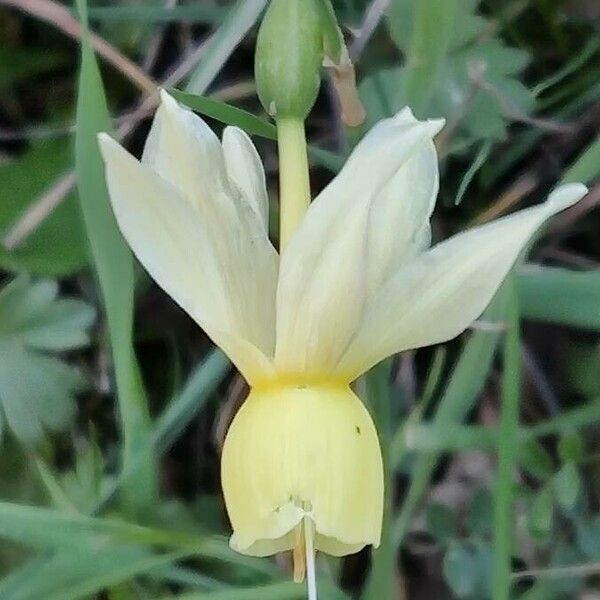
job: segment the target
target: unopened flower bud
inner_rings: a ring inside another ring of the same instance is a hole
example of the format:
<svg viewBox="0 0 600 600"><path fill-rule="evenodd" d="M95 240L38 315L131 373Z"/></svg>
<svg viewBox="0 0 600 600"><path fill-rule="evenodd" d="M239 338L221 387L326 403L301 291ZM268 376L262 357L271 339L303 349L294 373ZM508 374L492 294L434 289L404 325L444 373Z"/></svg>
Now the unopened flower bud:
<svg viewBox="0 0 600 600"><path fill-rule="evenodd" d="M266 111L275 118L294 118L304 120L315 102L320 86L320 71L323 60L323 36L321 14L315 0L272 0L264 18L258 34L255 64L255 73L258 95Z"/></svg>

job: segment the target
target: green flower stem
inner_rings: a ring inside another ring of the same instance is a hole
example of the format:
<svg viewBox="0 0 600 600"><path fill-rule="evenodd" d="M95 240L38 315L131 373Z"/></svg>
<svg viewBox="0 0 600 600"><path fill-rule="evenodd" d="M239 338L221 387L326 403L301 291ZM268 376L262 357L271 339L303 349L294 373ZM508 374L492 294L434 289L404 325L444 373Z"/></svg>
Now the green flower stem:
<svg viewBox="0 0 600 600"><path fill-rule="evenodd" d="M296 118L283 118L277 121L279 162L280 194L280 250L284 250L300 223L310 203L310 187L307 148L304 126L304 122Z"/></svg>

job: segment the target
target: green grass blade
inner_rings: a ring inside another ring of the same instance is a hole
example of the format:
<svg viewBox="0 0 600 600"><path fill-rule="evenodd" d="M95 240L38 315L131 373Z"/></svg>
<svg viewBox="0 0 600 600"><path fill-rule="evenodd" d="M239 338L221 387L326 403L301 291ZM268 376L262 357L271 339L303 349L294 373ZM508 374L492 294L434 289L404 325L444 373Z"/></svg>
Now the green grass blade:
<svg viewBox="0 0 600 600"><path fill-rule="evenodd" d="M600 330L600 275L599 271L576 272L561 268L544 267L524 268L517 276L517 288L522 316L527 319L549 322L581 328Z"/></svg>
<svg viewBox="0 0 600 600"><path fill-rule="evenodd" d="M104 589L127 581L137 576L150 573L158 570L190 555L190 551L181 551L162 554L154 554L141 551L137 548L120 547L116 548L111 547L83 556L71 556L73 570L81 572L85 569L84 576L79 578L74 582L70 581L43 596L47 600L76 600L88 598L93 594L97 594Z"/></svg>
<svg viewBox="0 0 600 600"><path fill-rule="evenodd" d="M438 408L433 421L437 427L448 428L461 423L471 409L476 398L483 387L493 360L499 335L492 327L490 331L475 331L467 343L454 369ZM410 485L399 513L394 522L392 535L395 545L401 544L408 530L412 516L427 488L440 456L438 452L426 452L416 458L411 474ZM501 321L505 316L507 297L502 287L490 306L482 316L482 320L494 323ZM402 457L398 452L391 457L396 467ZM402 449L403 444L397 444L395 438L393 447ZM401 436L401 431L394 437Z"/></svg>
<svg viewBox="0 0 600 600"><path fill-rule="evenodd" d="M217 24L223 19L225 12L223 8L218 6L205 6L198 4L187 6L173 6L169 8L162 6L149 6L141 5L103 6L90 7L88 11L90 19L96 19L103 22L125 21L139 23L169 23L173 22L196 23L206 23Z"/></svg>
<svg viewBox="0 0 600 600"><path fill-rule="evenodd" d="M86 551L103 543L109 543L116 545L132 545L190 551L190 554L251 569L258 573L271 576L278 574L277 567L267 561L241 555L230 549L226 538L219 536L209 536L186 531L161 529L141 526L127 521L63 513L56 510L31 506L0 502L0 538L34 549L45 550L58 550L64 552L79 550Z"/></svg>
<svg viewBox="0 0 600 600"><path fill-rule="evenodd" d="M127 468L122 470L120 476L105 493L97 509L100 510L113 498L120 488L135 477L138 470L144 467L145 458L153 455L160 456L170 447L193 418L200 412L230 369L232 364L219 349L215 349L193 372L182 391L175 396L159 418L157 419L153 435L146 442L143 448L139 449L135 458L129 464Z"/></svg>
<svg viewBox="0 0 600 600"><path fill-rule="evenodd" d="M498 463L495 499L494 529L495 533L493 591L493 600L510 600L512 547L513 537L512 509L513 499L513 477L518 451L518 441L520 384L520 325L518 300L510 279L508 283L511 295L508 313L508 328L504 343L504 361L502 383L502 399L498 451Z"/></svg>
<svg viewBox="0 0 600 600"><path fill-rule="evenodd" d="M228 590L222 590L206 592L193 592L179 596L177 600L304 600L306 597L306 584L297 584L290 581L252 587L245 587ZM319 597L320 600L349 600L349 597L330 583L320 583L318 587ZM160 600L168 600L167 596Z"/></svg>
<svg viewBox="0 0 600 600"><path fill-rule="evenodd" d="M590 182L595 179L600 175L600 136L598 136L577 158L573 164L568 169L561 180L562 183Z"/></svg>
<svg viewBox="0 0 600 600"><path fill-rule="evenodd" d="M385 502L381 543L379 548L372 550L371 561L371 569L362 600L378 600L382 598L392 598L395 580L396 549L391 536L391 524L394 493L393 480L393 470L390 463L390 447L392 435L391 410L390 369L391 361L385 361L369 371L366 377L367 392L380 439L384 463L385 489Z"/></svg>
<svg viewBox="0 0 600 600"><path fill-rule="evenodd" d="M81 48L81 64L77 110L75 151L80 203L104 302L109 331L123 437L123 469L127 468L150 435L150 423L144 390L133 346L134 272L132 254L119 232L110 204L104 177L104 168L97 142L97 133L110 130L110 120L103 86L97 63L89 39L85 0L77 0L84 27ZM156 467L150 458L129 482L124 491L124 499L129 510L140 515L150 513L156 505L157 490Z"/></svg>
<svg viewBox="0 0 600 600"><path fill-rule="evenodd" d="M234 50L249 30L256 22L268 0L238 0L230 10L221 26L213 36L206 52L192 76L186 88L187 93L203 94Z"/></svg>
<svg viewBox="0 0 600 600"><path fill-rule="evenodd" d="M256 116L249 112L218 100L199 95L192 94L175 89L168 90L178 101L199 113L219 121L228 125L234 125L242 129L250 135L255 135L273 140L277 140L277 131L276 126Z"/></svg>
<svg viewBox="0 0 600 600"><path fill-rule="evenodd" d="M455 206L457 206L461 203L468 188L476 175L487 160L492 148L492 143L488 140L483 143L474 158L471 164L465 173L460 182L454 202Z"/></svg>
<svg viewBox="0 0 600 600"><path fill-rule="evenodd" d="M191 374L183 389L172 399L170 403L157 420L153 436L155 446L159 454L164 453L175 441L190 422L206 404L224 378L231 371L231 363L221 350L215 349L207 356Z"/></svg>
<svg viewBox="0 0 600 600"><path fill-rule="evenodd" d="M81 551L66 550L42 561L34 561L25 568L10 575L0 582L0 597L6 600L70 600L81 598L90 598L92 594L97 594L104 588L130 579L141 574L149 574L164 568L178 559L190 555L190 549L162 554L155 554L147 549L129 545L115 546L100 542L94 546L93 550Z"/></svg>
<svg viewBox="0 0 600 600"><path fill-rule="evenodd" d="M207 592L188 593L178 597L179 600L304 600L306 597L306 586L303 584L296 584L292 582L285 582L259 586L249 588L238 588L230 590L223 590Z"/></svg>
<svg viewBox="0 0 600 600"><path fill-rule="evenodd" d="M600 398L593 401L589 402L582 406L571 409L555 417L528 427L524 430L524 436L528 438L536 438L563 433L567 433L573 430L587 427L595 425L600 421Z"/></svg>

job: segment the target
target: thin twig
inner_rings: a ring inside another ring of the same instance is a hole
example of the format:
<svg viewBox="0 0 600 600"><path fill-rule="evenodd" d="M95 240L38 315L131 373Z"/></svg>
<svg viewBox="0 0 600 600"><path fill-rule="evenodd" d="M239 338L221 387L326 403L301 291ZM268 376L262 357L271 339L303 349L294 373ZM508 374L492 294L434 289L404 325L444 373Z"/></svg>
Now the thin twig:
<svg viewBox="0 0 600 600"><path fill-rule="evenodd" d="M544 569L537 569L525 570L512 573L511 577L514 581L526 578L556 578L567 577L577 575L581 576L592 575L600 573L600 563L597 562L578 565L558 567Z"/></svg>
<svg viewBox="0 0 600 600"><path fill-rule="evenodd" d="M81 37L82 29L80 24L70 13L67 8L52 0L0 0L0 4L14 8L53 25L70 37L79 41ZM97 34L91 33L90 37L92 45L99 55L112 65L147 95L156 94L157 87L155 82L137 65L122 54L113 46Z"/></svg>
<svg viewBox="0 0 600 600"><path fill-rule="evenodd" d="M158 59L160 50L164 40L168 25L164 24L157 28L148 42L142 65L145 72L150 72ZM165 9L173 9L177 4L177 0L166 0L162 3Z"/></svg>
<svg viewBox="0 0 600 600"><path fill-rule="evenodd" d="M35 231L66 197L76 184L75 174L71 172L62 176L57 180L36 200L29 205L2 239L1 244L7 250L13 250ZM116 128L115 138L122 140L133 130L138 123L153 113L158 103L158 94L146 98L132 111L116 120ZM248 96L255 91L254 82L239 82L215 91L211 96L223 100L230 100ZM180 82L195 65L200 55L198 47L190 56L186 57L180 66L186 68L178 68L169 75L163 82L163 87L170 87Z"/></svg>
<svg viewBox="0 0 600 600"><path fill-rule="evenodd" d="M546 374L534 354L525 343L521 343L521 351L523 363L530 379L539 396L543 402L550 415L554 416L560 413L560 403L556 394Z"/></svg>
<svg viewBox="0 0 600 600"><path fill-rule="evenodd" d="M6 250L12 250L19 244L46 219L49 214L58 206L74 187L76 180L75 175L72 171L61 176L39 199L29 206L24 214L10 230L2 240L2 244Z"/></svg>
<svg viewBox="0 0 600 600"><path fill-rule="evenodd" d="M364 19L359 29L356 33L356 36L349 49L349 53L352 61L356 61L370 39L384 15L390 3L390 0L373 0L366 11Z"/></svg>
<svg viewBox="0 0 600 600"><path fill-rule="evenodd" d="M539 182L537 177L531 173L527 173L521 177L513 184L486 210L477 217L474 221L476 225L485 223L494 219L506 213L513 207L518 204L538 186Z"/></svg>

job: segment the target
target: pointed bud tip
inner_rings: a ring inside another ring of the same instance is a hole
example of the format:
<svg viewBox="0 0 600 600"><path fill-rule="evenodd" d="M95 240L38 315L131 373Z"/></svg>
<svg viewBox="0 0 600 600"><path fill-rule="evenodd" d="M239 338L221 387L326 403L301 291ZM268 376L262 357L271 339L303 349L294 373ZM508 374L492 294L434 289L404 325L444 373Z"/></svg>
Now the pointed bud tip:
<svg viewBox="0 0 600 600"><path fill-rule="evenodd" d="M546 203L550 212L555 213L563 210L575 204L585 196L588 192L588 187L581 183L571 183L562 185L552 191Z"/></svg>
<svg viewBox="0 0 600 600"><path fill-rule="evenodd" d="M176 114L183 109L183 108L176 99L163 88L161 88L159 94L160 92L160 102L161 108L166 111L170 114Z"/></svg>
<svg viewBox="0 0 600 600"><path fill-rule="evenodd" d="M111 151L114 147L119 145L110 135L105 132L101 132L97 134L97 139L100 152L105 162L107 162L110 156Z"/></svg>
<svg viewBox="0 0 600 600"><path fill-rule="evenodd" d="M422 121L416 118L412 110L409 106L405 106L399 111L392 118L397 125L413 125L417 124L426 125L430 136L433 137L438 134L445 125L446 121L445 118L429 119Z"/></svg>

